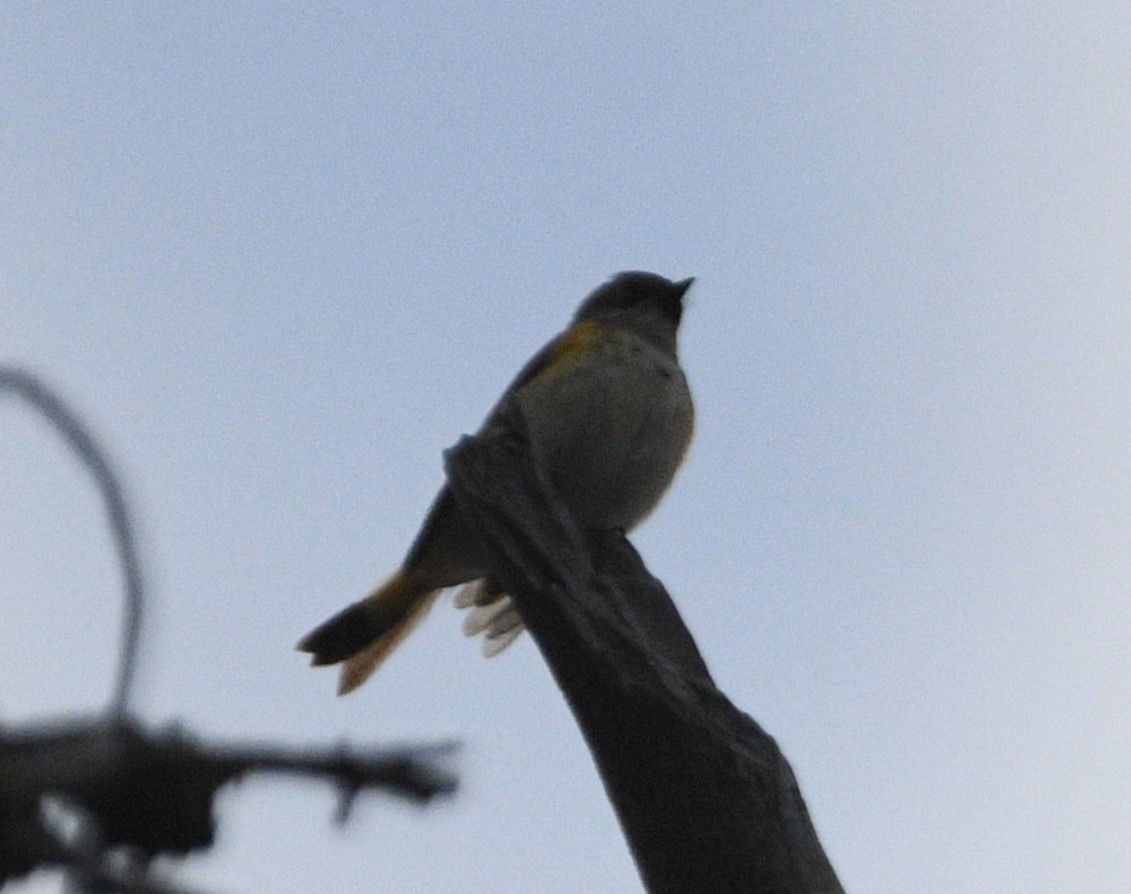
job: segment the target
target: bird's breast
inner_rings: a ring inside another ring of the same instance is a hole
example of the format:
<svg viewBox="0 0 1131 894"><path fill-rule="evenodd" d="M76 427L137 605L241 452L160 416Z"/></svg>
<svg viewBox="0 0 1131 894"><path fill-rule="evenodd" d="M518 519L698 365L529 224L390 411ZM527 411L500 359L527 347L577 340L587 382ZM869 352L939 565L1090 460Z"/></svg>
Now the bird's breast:
<svg viewBox="0 0 1131 894"><path fill-rule="evenodd" d="M519 391L519 399L527 415L532 442L558 492L578 520L586 526L630 529L653 509L669 485L687 451L693 428L693 405L686 379L675 358L647 341L618 332L578 356L570 357L568 367L555 369L552 375L536 377Z"/></svg>

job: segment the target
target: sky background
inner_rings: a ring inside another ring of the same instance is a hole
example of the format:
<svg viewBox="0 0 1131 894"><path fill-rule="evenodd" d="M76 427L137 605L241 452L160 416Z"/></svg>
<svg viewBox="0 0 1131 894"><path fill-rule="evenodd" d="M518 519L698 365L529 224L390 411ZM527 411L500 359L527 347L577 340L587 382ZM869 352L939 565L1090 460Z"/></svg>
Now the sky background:
<svg viewBox="0 0 1131 894"><path fill-rule="evenodd" d="M333 793L317 784L253 779L222 796L216 849L168 867L185 883L216 891L636 892L641 884L581 737L530 639L487 663L444 603L364 690L337 700L333 672L313 672L292 648L298 637L396 568L442 478L441 451L477 426L509 378L605 277L624 268L695 277L680 343L700 414L696 443L668 498L633 540L676 599L722 689L775 736L794 767L824 844L847 890L873 893L1131 891L1131 9L1125 4L419 4L4 4L0 11L0 361L34 369L89 419L125 477L138 519L151 596L134 711L153 725L179 721L201 735L319 744L461 739L459 795L422 810L380 796L363 799L347 829L332 827ZM0 722L98 710L113 690L121 584L93 486L43 423L9 398L0 402ZM13 892L57 891L58 879L39 874Z"/></svg>

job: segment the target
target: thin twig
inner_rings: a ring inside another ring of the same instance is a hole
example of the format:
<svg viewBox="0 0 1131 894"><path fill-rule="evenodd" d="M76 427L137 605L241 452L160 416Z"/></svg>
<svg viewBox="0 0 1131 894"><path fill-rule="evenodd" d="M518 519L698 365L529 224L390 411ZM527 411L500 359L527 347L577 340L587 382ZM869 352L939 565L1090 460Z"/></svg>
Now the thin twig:
<svg viewBox="0 0 1131 894"><path fill-rule="evenodd" d="M0 393L11 391L39 412L54 426L69 448L83 463L94 478L103 498L123 576L125 603L123 617L123 633L118 672L110 711L121 718L125 716L135 675L144 604L144 586L132 523L122 487L105 451L101 449L91 431L53 390L28 371L16 367L0 366Z"/></svg>

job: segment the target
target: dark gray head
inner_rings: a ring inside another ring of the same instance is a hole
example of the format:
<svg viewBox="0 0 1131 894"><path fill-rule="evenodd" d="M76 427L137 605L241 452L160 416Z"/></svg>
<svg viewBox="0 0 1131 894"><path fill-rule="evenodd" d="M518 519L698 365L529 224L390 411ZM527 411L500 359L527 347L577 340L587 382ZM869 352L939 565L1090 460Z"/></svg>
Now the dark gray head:
<svg viewBox="0 0 1131 894"><path fill-rule="evenodd" d="M599 319L628 324L634 329L641 325L670 332L672 342L683 312L683 299L695 278L674 282L653 273L630 271L617 274L590 294L580 306L574 320Z"/></svg>

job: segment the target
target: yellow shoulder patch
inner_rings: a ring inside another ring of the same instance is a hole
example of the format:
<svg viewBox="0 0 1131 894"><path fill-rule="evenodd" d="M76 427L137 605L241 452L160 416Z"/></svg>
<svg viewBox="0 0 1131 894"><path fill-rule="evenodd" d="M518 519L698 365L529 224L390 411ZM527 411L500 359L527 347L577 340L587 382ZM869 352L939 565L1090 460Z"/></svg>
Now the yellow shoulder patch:
<svg viewBox="0 0 1131 894"><path fill-rule="evenodd" d="M608 328L595 320L583 320L566 331L552 347L548 360L536 377L545 381L554 379L573 367L578 360L591 354L599 341L608 336Z"/></svg>

